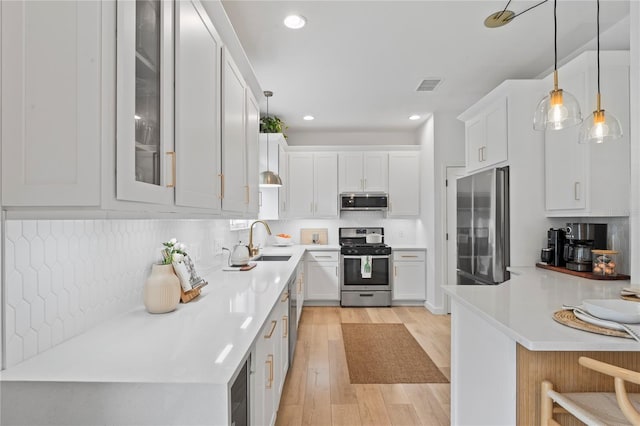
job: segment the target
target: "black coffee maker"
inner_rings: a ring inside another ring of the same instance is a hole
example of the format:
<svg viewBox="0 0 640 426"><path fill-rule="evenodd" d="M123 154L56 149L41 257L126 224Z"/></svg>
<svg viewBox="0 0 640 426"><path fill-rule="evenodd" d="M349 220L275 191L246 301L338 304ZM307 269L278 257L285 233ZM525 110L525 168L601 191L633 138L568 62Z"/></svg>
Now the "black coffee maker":
<svg viewBox="0 0 640 426"><path fill-rule="evenodd" d="M565 242L565 230L561 228L557 229L550 228L547 232L547 248L542 250L542 261L550 265L559 266L565 266L565 262L563 254Z"/></svg>
<svg viewBox="0 0 640 426"><path fill-rule="evenodd" d="M567 269L575 271L581 271L588 272L592 271L592 249L607 249L607 224L571 223L567 223L566 232L566 240L564 246L563 255Z"/></svg>

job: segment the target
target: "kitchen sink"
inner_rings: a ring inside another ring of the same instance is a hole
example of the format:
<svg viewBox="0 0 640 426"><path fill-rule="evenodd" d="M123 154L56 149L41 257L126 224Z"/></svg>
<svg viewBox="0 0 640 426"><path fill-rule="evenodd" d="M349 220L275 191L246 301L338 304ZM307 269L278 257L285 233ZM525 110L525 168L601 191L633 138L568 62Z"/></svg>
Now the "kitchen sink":
<svg viewBox="0 0 640 426"><path fill-rule="evenodd" d="M292 257L289 255L262 255L252 260L257 261L287 261Z"/></svg>

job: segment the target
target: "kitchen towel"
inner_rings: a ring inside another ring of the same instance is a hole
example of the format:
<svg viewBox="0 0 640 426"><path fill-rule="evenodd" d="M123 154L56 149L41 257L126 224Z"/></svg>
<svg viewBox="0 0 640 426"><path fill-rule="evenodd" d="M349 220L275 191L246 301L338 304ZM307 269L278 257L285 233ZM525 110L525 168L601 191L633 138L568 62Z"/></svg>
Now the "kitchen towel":
<svg viewBox="0 0 640 426"><path fill-rule="evenodd" d="M364 279L370 279L372 274L372 269L371 256L361 256L361 277Z"/></svg>

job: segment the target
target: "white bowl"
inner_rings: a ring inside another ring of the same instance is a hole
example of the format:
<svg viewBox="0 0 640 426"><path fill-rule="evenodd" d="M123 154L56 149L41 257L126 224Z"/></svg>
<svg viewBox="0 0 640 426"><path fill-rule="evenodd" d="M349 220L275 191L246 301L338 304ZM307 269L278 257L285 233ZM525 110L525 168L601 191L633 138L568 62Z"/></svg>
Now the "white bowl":
<svg viewBox="0 0 640 426"><path fill-rule="evenodd" d="M582 305L587 312L597 317L602 319L624 323L640 323L640 302L617 299L589 299L582 301Z"/></svg>
<svg viewBox="0 0 640 426"><path fill-rule="evenodd" d="M286 238L278 236L274 236L274 243L278 245L291 245L292 243L292 237Z"/></svg>

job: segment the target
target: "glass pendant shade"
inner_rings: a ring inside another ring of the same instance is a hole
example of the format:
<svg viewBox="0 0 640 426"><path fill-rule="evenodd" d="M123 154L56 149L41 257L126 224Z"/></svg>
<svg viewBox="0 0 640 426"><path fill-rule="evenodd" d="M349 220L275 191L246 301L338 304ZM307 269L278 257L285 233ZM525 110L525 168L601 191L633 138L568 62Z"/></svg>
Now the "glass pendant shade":
<svg viewBox="0 0 640 426"><path fill-rule="evenodd" d="M533 127L536 130L543 131L547 129L552 130L558 130L571 127L580 124L582 121L580 107L575 97L571 94L561 89L554 89L544 98L539 102L535 112Z"/></svg>
<svg viewBox="0 0 640 426"><path fill-rule="evenodd" d="M622 127L619 120L615 116L610 113L605 114L605 110L598 110L593 112L593 115L584 121L580 129L579 136L579 143L603 143L619 139L623 136Z"/></svg>
<svg viewBox="0 0 640 426"><path fill-rule="evenodd" d="M264 187L281 187L282 183L281 179L278 175L271 171L268 170L260 173L260 181L259 186Z"/></svg>

